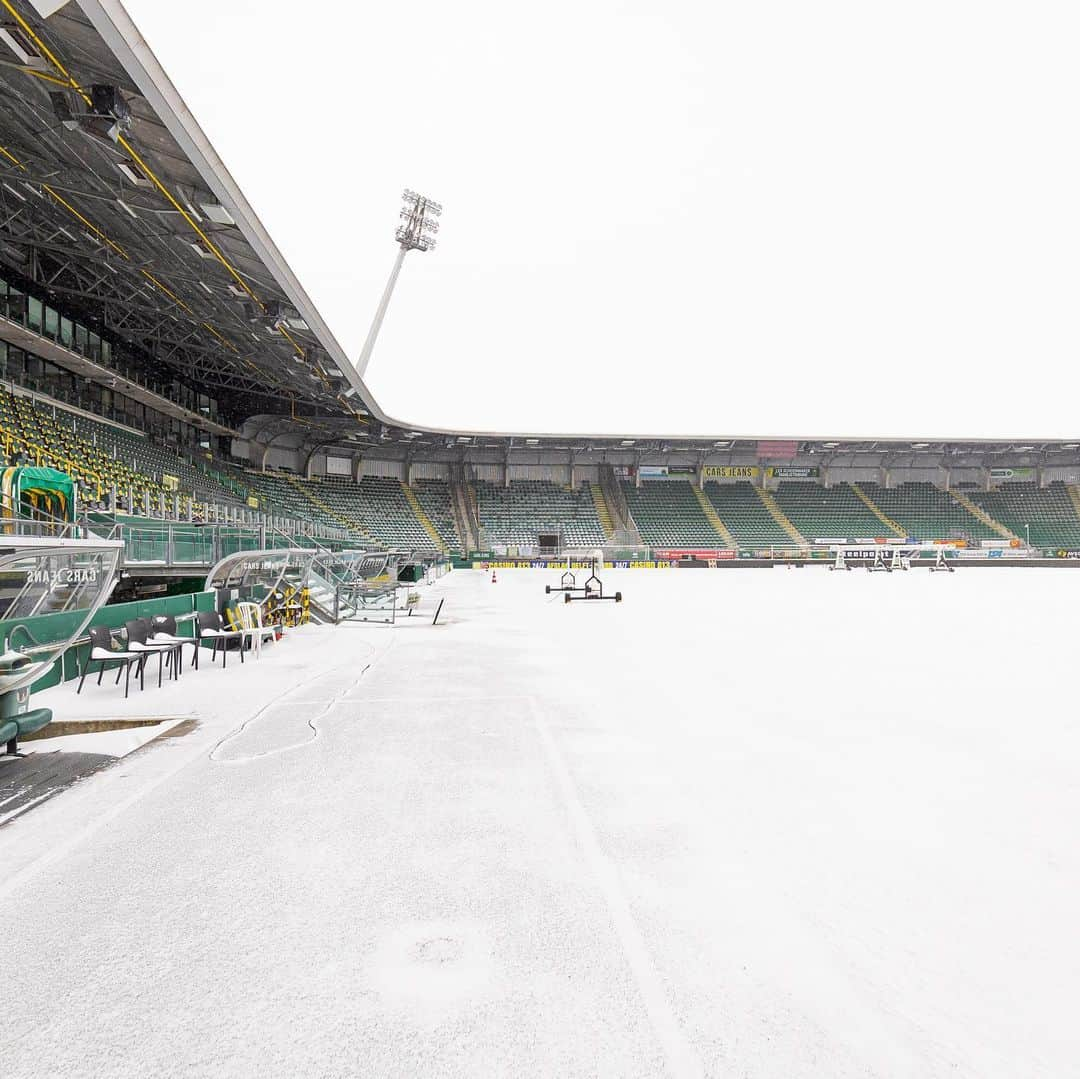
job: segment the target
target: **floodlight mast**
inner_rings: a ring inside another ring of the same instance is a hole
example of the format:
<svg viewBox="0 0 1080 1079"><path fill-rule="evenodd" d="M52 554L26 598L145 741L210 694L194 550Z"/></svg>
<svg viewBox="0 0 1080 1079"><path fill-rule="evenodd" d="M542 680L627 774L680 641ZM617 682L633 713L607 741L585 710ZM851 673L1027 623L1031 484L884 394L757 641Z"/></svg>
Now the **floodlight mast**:
<svg viewBox="0 0 1080 1079"><path fill-rule="evenodd" d="M399 215L401 220L394 234L400 247L356 367L358 375L362 378L365 374L406 254L413 250L424 252L432 250L435 246L442 206L435 202L406 188L402 195L403 205Z"/></svg>

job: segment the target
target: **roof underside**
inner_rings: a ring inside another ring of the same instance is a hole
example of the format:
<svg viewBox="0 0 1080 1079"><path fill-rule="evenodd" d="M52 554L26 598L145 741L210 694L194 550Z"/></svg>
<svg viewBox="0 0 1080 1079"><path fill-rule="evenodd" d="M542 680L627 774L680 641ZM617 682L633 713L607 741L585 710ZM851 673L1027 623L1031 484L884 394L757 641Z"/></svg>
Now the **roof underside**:
<svg viewBox="0 0 1080 1079"><path fill-rule="evenodd" d="M337 396L348 384L326 370L325 352L263 263L118 60L74 2L45 20L24 0L2 0L0 22L40 54L21 66L17 52L0 44L0 261L47 290L58 306L95 315L118 336L143 349L177 378L218 398L235 419L289 402L298 414L348 414ZM131 112L128 127L110 135L113 119L94 110L93 86L116 86Z"/></svg>

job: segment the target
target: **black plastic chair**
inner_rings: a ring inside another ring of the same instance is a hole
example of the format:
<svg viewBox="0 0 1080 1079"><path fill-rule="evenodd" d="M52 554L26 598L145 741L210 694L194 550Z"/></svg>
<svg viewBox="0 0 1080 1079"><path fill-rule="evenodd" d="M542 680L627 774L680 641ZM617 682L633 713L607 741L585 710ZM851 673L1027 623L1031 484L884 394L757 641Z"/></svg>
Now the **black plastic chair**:
<svg viewBox="0 0 1080 1079"><path fill-rule="evenodd" d="M150 633L147 643L154 644L171 644L176 645L182 657L182 649L184 645L193 647L193 661L196 671L199 666L199 654L201 647L199 640L195 637L179 637L177 630L177 623L175 617L168 615L156 615L151 618Z"/></svg>
<svg viewBox="0 0 1080 1079"><path fill-rule="evenodd" d="M141 618L124 623L129 651L146 655L157 654L159 658L159 673L158 684L160 689L162 684L163 666L167 664L171 678L176 679L179 675L179 658L180 646L172 644L153 644L149 640L151 626L149 619Z"/></svg>
<svg viewBox="0 0 1080 1079"><path fill-rule="evenodd" d="M112 630L105 626L94 626L89 629L90 645L90 652L83 666L76 694L80 693L92 663L99 662L99 670L97 682L100 686L107 662L118 662L116 684L119 684L121 672L125 673L125 698L128 697L132 664L136 666L141 689L145 688L143 674L147 652L133 651L113 648Z"/></svg>
<svg viewBox="0 0 1080 1079"><path fill-rule="evenodd" d="M243 631L228 630L224 629L221 617L216 611L209 612L197 612L197 636L199 641L208 640L213 642L212 657L212 662L216 662L216 656L220 645L223 657L223 670L227 665L227 655L229 641L234 640L238 642L239 646L241 662L244 663L244 643L246 635Z"/></svg>

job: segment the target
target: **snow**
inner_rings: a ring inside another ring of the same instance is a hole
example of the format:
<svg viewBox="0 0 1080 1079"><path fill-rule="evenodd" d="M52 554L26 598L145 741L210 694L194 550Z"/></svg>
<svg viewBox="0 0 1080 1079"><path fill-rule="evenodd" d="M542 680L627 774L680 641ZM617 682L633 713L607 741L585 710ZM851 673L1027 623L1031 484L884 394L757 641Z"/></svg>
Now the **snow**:
<svg viewBox="0 0 1080 1079"><path fill-rule="evenodd" d="M424 593L425 608L447 597L438 626L418 614L396 626L305 627L246 663L186 672L178 682L124 699L111 687L59 687L35 698L64 716L198 716L193 732L155 742L0 829L0 904L13 944L4 950L5 1079L36 1076L1059 1076L1073 1072L1080 1044L1070 1012L1080 988L1080 935L1076 934L1080 736L1073 714L1073 596L1080 579L1064 569L962 569L951 575L784 570L607 571L604 584L625 594L623 604L566 604L542 590L558 576L540 571L456 572Z"/></svg>

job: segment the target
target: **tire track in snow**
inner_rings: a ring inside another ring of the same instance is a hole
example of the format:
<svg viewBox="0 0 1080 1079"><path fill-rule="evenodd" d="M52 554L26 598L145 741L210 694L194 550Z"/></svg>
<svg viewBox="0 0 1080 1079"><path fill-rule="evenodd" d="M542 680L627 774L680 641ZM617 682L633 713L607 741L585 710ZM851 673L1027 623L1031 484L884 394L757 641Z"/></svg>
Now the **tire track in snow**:
<svg viewBox="0 0 1080 1079"><path fill-rule="evenodd" d="M230 758L223 758L217 755L225 746L239 737L265 715L268 710L283 703L290 695L332 672L323 672L296 685L276 700L269 701L253 715L217 742L209 753L209 760L213 763L223 765L242 765L261 759L279 755L310 745L319 738L319 729L315 722L324 717L354 689L359 685L377 657L376 648L365 644L369 652L367 660L360 669L359 675L342 690L329 700L321 711L314 716L306 717L304 722L312 734L300 741L245 756ZM349 667L355 669L355 662L350 662ZM386 651L392 647L392 640Z"/></svg>

